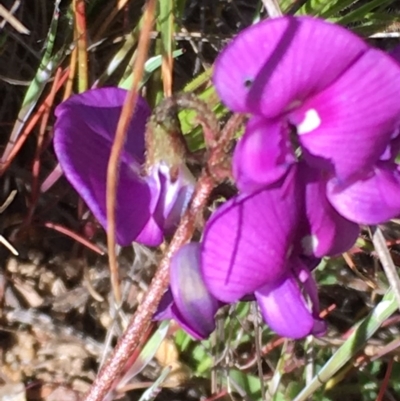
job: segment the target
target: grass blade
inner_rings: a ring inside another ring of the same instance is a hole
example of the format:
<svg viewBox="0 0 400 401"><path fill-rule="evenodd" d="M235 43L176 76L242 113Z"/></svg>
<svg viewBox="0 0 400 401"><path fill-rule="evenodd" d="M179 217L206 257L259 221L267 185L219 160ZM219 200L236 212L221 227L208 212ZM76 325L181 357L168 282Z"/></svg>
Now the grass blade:
<svg viewBox="0 0 400 401"><path fill-rule="evenodd" d="M377 331L384 321L388 319L397 309L397 301L393 290L389 290L381 301L372 311L369 315L365 318L355 327L353 332L348 339L334 354L320 371L312 380L297 396L293 401L304 401L333 376L344 366L348 363L363 346L368 339Z"/></svg>
<svg viewBox="0 0 400 401"><path fill-rule="evenodd" d="M20 110L12 131L7 145L1 158L1 162L4 162L8 157L13 147L16 140L20 134L24 125L31 114L45 86L53 74L57 66L57 62L60 56L56 57L52 56L58 26L59 16L59 5L62 0L56 0L55 3L53 16L44 48L46 49L36 74L30 85L24 98L22 106Z"/></svg>

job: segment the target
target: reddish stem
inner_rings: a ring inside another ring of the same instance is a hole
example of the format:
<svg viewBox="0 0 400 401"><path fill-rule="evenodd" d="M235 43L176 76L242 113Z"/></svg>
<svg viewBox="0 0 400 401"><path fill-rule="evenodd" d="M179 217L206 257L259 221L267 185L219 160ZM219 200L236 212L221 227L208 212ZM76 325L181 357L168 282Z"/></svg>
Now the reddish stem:
<svg viewBox="0 0 400 401"><path fill-rule="evenodd" d="M176 251L191 239L195 228L195 222L197 217L202 210L214 185L214 181L207 173L203 173L199 180L189 208L182 219L177 231L166 252L162 260L152 281L146 296L143 301L139 306L126 331L119 341L114 351L112 356L106 363L97 376L91 388L83 401L102 401L110 389L115 379L124 367L128 359L135 349L140 340L142 334L146 331L157 308L161 298L168 286L169 280L169 270L170 260Z"/></svg>

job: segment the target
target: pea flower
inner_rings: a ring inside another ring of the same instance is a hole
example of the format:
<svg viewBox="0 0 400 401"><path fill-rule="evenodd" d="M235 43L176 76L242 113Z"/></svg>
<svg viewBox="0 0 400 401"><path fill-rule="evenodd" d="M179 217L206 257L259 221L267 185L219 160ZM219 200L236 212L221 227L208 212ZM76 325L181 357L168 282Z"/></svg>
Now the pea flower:
<svg viewBox="0 0 400 401"><path fill-rule="evenodd" d="M265 242L271 243L274 238L274 248L266 248L256 241L252 242L246 235L256 223L256 219L266 211L262 208L276 204L276 198L289 199L284 195L292 195L301 201L301 192L286 194L279 187L274 190L265 190L251 196L251 200L244 196L240 196L226 203L219 209L223 217L215 213L207 225L202 244L190 243L181 248L173 257L170 268L170 288L164 296L154 320L175 319L186 332L196 339L206 339L215 328L215 314L223 304L245 299L257 299L264 318L271 328L281 335L293 338L300 338L310 333L318 335L325 331L325 325L319 317L319 304L316 285L310 272L320 261L315 257L293 253L283 254L291 241L296 242L296 232L290 229L290 223L282 226L280 233L274 227L274 222L270 220L271 226L257 233ZM275 209L278 224L281 217L280 211L289 214L288 222L299 221L301 207L295 205L292 211L285 211L286 203L282 202L282 210L279 203ZM254 207L262 213L255 216L252 222L243 222L240 215L246 215L246 207ZM278 278L271 283L258 287L259 282L267 275ZM285 269L281 272L275 269L274 261L279 263L281 259L285 260ZM223 281L224 268L232 269L227 275L232 274L227 286ZM201 263L208 267L201 271ZM266 271L266 260L271 269ZM307 305L310 300L311 310Z"/></svg>
<svg viewBox="0 0 400 401"><path fill-rule="evenodd" d="M303 217L305 192L298 169L291 169L287 177L271 187L257 190L249 194L241 194L224 203L211 217L206 225L201 244L201 270L203 279L208 290L219 300L228 303L235 302L250 294L254 294L262 312L264 319L274 331L283 336L294 338L300 338L311 333L318 334L324 331L324 325L318 317L318 300L316 286L311 274L317 259L314 255L313 248L325 252L324 248L336 243L337 248L347 245L345 241L353 241L351 234L344 241L328 226L325 230L325 224L329 224L329 220L338 216L332 210L332 215L316 212L315 226L322 232L321 244L310 236L305 236L309 222ZM315 186L310 185L309 196L312 200Z"/></svg>
<svg viewBox="0 0 400 401"><path fill-rule="evenodd" d="M243 31L229 44L216 61L214 79L215 86L223 102L233 111L251 113L246 131L234 154L233 169L238 187L241 191L248 192L275 182L285 174L289 167L301 159L310 166L324 171L323 179L326 184L326 195L334 207L349 220L362 224L378 224L400 213L400 196L392 196L400 190L400 177L391 148L398 150L400 117L398 94L400 90L400 67L390 55L371 47L360 38L344 28L311 17L284 17L262 22Z"/></svg>
<svg viewBox="0 0 400 401"><path fill-rule="evenodd" d="M149 246L159 245L162 241L164 233L170 232L175 226L193 191L193 178L185 166L181 166L178 177L171 177L168 164L160 163L153 167L150 175L145 175L143 167L145 160L145 136L146 122L150 115L150 109L144 99L139 97L134 114L129 126L126 140L119 165L119 178L117 190L116 227L117 242L121 245L129 245L133 240ZM86 203L102 226L106 229L106 181L108 161L118 122L127 91L112 86L88 91L72 97L57 106L54 139L54 146L57 157L66 177Z"/></svg>
<svg viewBox="0 0 400 401"><path fill-rule="evenodd" d="M240 194L229 200L212 215L205 228L201 249L201 269L204 282L210 293L223 302L235 302L247 294L254 293L266 322L279 334L293 338L322 333L325 327L318 316L318 297L311 271L319 257L336 255L350 248L357 238L359 224L376 224L400 214L400 173L394 159L399 148L400 104L397 99L400 92L400 67L392 57L373 48L344 28L311 17L282 17L257 24L241 32L224 50L217 59L214 72L214 84L221 99L231 111L248 113L250 117L244 134L233 153L233 172Z"/></svg>

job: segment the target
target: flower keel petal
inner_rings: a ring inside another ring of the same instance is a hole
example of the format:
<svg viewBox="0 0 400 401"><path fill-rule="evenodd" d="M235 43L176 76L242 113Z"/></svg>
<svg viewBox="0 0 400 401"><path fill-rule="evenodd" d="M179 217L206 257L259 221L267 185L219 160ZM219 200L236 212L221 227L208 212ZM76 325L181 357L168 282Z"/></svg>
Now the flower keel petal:
<svg viewBox="0 0 400 401"><path fill-rule="evenodd" d="M299 285L293 274L291 273L276 283L267 285L261 288L255 292L256 299L260 307L263 318L273 331L282 336L294 339L300 339L310 334L319 335L325 331L325 325L320 319L317 314L318 305L310 311L300 290ZM314 294L310 294L311 301L315 301ZM313 277L309 276L308 280L313 281Z"/></svg>
<svg viewBox="0 0 400 401"><path fill-rule="evenodd" d="M171 262L170 274L171 278L171 287L176 309L179 313L180 321L184 321L185 326L190 327L192 335L194 333L197 338L207 338L215 328L215 314L221 305L208 291L203 282L200 272L200 246L196 243L191 243L182 247L174 256Z"/></svg>

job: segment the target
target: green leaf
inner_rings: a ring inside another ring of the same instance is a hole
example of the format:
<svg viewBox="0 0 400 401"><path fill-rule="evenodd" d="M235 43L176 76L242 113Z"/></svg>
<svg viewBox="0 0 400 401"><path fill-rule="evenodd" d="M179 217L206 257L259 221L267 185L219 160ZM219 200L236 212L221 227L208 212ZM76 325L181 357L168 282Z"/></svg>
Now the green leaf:
<svg viewBox="0 0 400 401"><path fill-rule="evenodd" d="M149 58L146 62L144 68L144 74L141 86L145 85L152 73L160 67L162 62L162 57L160 55ZM118 85L121 88L129 90L132 86L132 81L133 77L131 68L130 67L126 74L124 74ZM183 51L180 49L173 52L173 56L174 58L178 57L183 54Z"/></svg>
<svg viewBox="0 0 400 401"><path fill-rule="evenodd" d="M175 336L175 343L181 352L183 352L193 343L193 339L191 338L189 334L187 334L184 330L180 329L181 330L178 330Z"/></svg>
<svg viewBox="0 0 400 401"><path fill-rule="evenodd" d="M394 0L373 0L361 5L353 10L348 12L345 16L337 18L335 21L339 23L344 25L352 23L361 22L366 19L370 19L371 23L374 19L374 13L370 14L375 8L380 7L380 8L389 6Z"/></svg>
<svg viewBox="0 0 400 401"><path fill-rule="evenodd" d="M229 370L229 376L240 388L244 390L247 396L253 401L261 400L261 385L259 377L255 376L256 375L247 374L241 371L235 369Z"/></svg>

